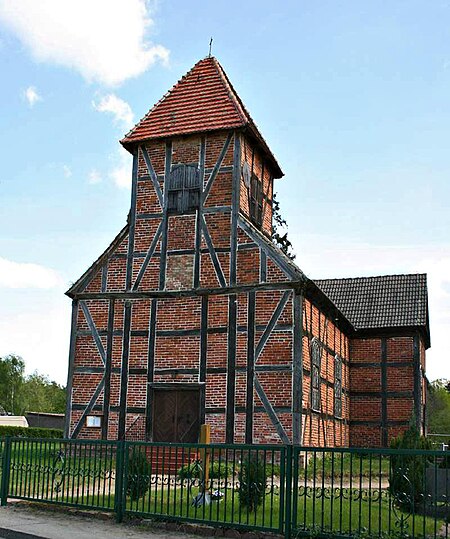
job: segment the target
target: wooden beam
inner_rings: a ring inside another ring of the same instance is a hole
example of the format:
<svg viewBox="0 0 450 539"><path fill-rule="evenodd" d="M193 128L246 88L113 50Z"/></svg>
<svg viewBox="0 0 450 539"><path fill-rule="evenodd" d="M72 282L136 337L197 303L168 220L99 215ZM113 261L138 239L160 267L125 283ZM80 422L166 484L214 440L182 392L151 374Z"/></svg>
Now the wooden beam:
<svg viewBox="0 0 450 539"><path fill-rule="evenodd" d="M146 269L154 253L162 231L162 220L159 224L151 243L145 258L139 271L134 284L132 290L137 290L142 279Z"/></svg>
<svg viewBox="0 0 450 539"><path fill-rule="evenodd" d="M126 420L126 409L128 382L129 351L130 343L130 335L132 311L132 304L127 301L124 307L124 331L122 343L121 379L120 394L120 399L119 403L120 409L118 427L118 440L125 440Z"/></svg>
<svg viewBox="0 0 450 539"><path fill-rule="evenodd" d="M113 299L109 301L108 320L108 329L107 342L105 366L105 383L103 401L103 411L102 434L102 439L107 440L108 436L109 411L110 403L110 389L112 365L113 338L114 334L114 322L115 300Z"/></svg>
<svg viewBox="0 0 450 539"><path fill-rule="evenodd" d="M267 256L265 252L261 247L259 251L260 253L260 281L264 283L267 279Z"/></svg>
<svg viewBox="0 0 450 539"><path fill-rule="evenodd" d="M231 130L228 134L217 161L207 181L207 183L202 195L202 203L204 203L209 194L212 185L218 173L224 158L228 150L231 140L233 133Z"/></svg>
<svg viewBox="0 0 450 539"><path fill-rule="evenodd" d="M146 148L143 146L139 146L140 149L147 167L149 174L151 180L160 204L162 209L164 206L163 201L163 197L160 185Z"/></svg>
<svg viewBox="0 0 450 539"><path fill-rule="evenodd" d="M278 252L276 247L268 244L268 240L262 237L261 233L258 233L242 216L238 216L238 226L247 233L250 237L260 248L264 250L267 256L289 277L296 280L300 279L304 282L306 282L306 277L302 275L300 270L293 269L287 260L285 260L284 256Z"/></svg>
<svg viewBox="0 0 450 539"><path fill-rule="evenodd" d="M205 239L210 255L217 277L221 286L226 288L226 282L221 265L214 248L211 237L208 230L206 222L204 216L202 216L202 227L203 235Z"/></svg>
<svg viewBox="0 0 450 539"><path fill-rule="evenodd" d="M231 225L230 248L230 285L232 286L236 284L237 274L237 250L238 220L240 201L240 187L241 165L241 145L240 135L236 130L234 133L233 169L232 192L232 204Z"/></svg>
<svg viewBox="0 0 450 539"><path fill-rule="evenodd" d="M201 300L201 317L200 340L200 346L199 379L200 383L206 383L207 363L208 331L208 296L203 296ZM200 415L200 423L205 424L205 391L201 392Z"/></svg>
<svg viewBox="0 0 450 539"><path fill-rule="evenodd" d="M422 423L422 379L420 357L420 343L419 336L417 333L413 338L413 348L414 390L413 394L414 402L414 411L416 426L420 433L423 434Z"/></svg>
<svg viewBox="0 0 450 539"><path fill-rule="evenodd" d="M126 289L128 292L131 288L132 283L133 263L134 241L135 232L136 212L137 190L138 157L138 150L135 150L133 156L132 181L131 206L129 224L128 245L126 271Z"/></svg>
<svg viewBox="0 0 450 539"><path fill-rule="evenodd" d="M101 357L103 364L105 364L106 356L104 348L96 327L89 310L85 302L86 301L81 301L80 304L82 310L91 333L93 337L98 351Z"/></svg>
<svg viewBox="0 0 450 539"><path fill-rule="evenodd" d="M302 413L303 391L303 297L300 293L295 292L293 298L293 363L292 386L292 403L293 445L299 445L302 443Z"/></svg>
<svg viewBox="0 0 450 539"><path fill-rule="evenodd" d="M146 423L145 427L146 439L148 441L152 439L152 422L153 400L153 396L152 385L154 381L155 359L156 328L157 318L157 299L152 299L150 307L149 334L148 341L147 364L147 382L146 393L147 397L146 404Z"/></svg>
<svg viewBox="0 0 450 539"><path fill-rule="evenodd" d="M73 296L81 300L96 299L108 299L113 298L130 300L148 298L169 298L196 297L206 295L224 295L240 293L246 293L252 290L258 291L302 289L303 281L282 281L280 282L274 282L255 284L238 285L225 287L207 288L171 291L162 290L156 291L141 291L93 293L80 293Z"/></svg>
<svg viewBox="0 0 450 539"><path fill-rule="evenodd" d="M203 201L202 193L204 185L205 165L206 143L206 137L202 135L201 142L199 160L200 190L200 195L199 206L196 213L195 234L195 243L194 266L194 288L198 288L200 285L200 270L201 248L201 240L202 234L201 229L202 225Z"/></svg>
<svg viewBox="0 0 450 539"><path fill-rule="evenodd" d="M256 361L258 360L261 353L275 326L278 320L281 315L284 308L291 295L291 291L287 289L283 294L266 327L257 345L255 353Z"/></svg>
<svg viewBox="0 0 450 539"><path fill-rule="evenodd" d="M234 443L235 412L235 395L236 373L236 344L237 304L237 295L229 295L228 316L228 324L229 328L228 335L227 362L227 376L226 399L226 443Z"/></svg>
<svg viewBox="0 0 450 539"><path fill-rule="evenodd" d="M246 391L246 420L245 443L249 444L253 444L253 426L254 404L254 388L255 366L255 325L256 295L254 291L248 292L247 319L247 324L248 328L247 333L247 368Z"/></svg>
<svg viewBox="0 0 450 539"><path fill-rule="evenodd" d="M167 249L168 235L168 219L169 219L167 210L168 200L168 184L171 170L172 154L172 142L167 140L165 150L165 162L164 181L163 208L162 231L160 257L160 264L159 287L160 291L165 289L166 273Z"/></svg>
<svg viewBox="0 0 450 539"><path fill-rule="evenodd" d="M278 435L283 443L287 444L291 443L290 442L289 438L284 429L277 415L277 414L269 400L259 380L257 374L254 379L255 387L256 391L263 405L264 409L276 430Z"/></svg>
<svg viewBox="0 0 450 539"><path fill-rule="evenodd" d="M73 378L75 367L75 354L77 330L78 308L78 300L74 299L72 302L71 329L70 343L69 348L69 358L68 373L66 389L66 404L65 423L64 438L70 438L70 426L72 407L72 398Z"/></svg>
<svg viewBox="0 0 450 539"><path fill-rule="evenodd" d="M106 373L104 373L102 378L92 396L81 417L77 423L72 433L71 437L75 439L78 435L80 431L84 424L84 422L87 416L92 410L101 392L104 387Z"/></svg>
<svg viewBox="0 0 450 539"><path fill-rule="evenodd" d="M383 447L387 447L388 443L388 432L387 423L388 419L387 400L386 391L387 393L387 339L383 337L381 340L381 438Z"/></svg>
<svg viewBox="0 0 450 539"><path fill-rule="evenodd" d="M108 267L108 261L107 259L105 263L102 267L101 272L102 270L101 283L101 290L102 292L106 292L107 291L107 287Z"/></svg>

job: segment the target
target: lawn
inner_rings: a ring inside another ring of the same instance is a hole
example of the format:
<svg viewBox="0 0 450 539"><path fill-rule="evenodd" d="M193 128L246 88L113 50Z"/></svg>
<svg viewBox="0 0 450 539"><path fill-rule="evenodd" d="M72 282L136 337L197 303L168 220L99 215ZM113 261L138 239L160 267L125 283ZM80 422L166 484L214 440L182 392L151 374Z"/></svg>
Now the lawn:
<svg viewBox="0 0 450 539"><path fill-rule="evenodd" d="M399 523L403 520L405 533L412 537L434 537L435 529L435 519L421 515L409 515L397 509L393 510L387 492L381 497L362 499L349 499L336 492L330 497L323 497L320 488L313 495L302 495L298 497L296 505L296 527L299 532L311 531L315 533L322 531L346 535L358 532L366 537L378 537L400 531ZM280 497L278 492L269 492L264 498L263 502L256 512L252 512L240 505L237 492L231 489L224 489L221 501L213 501L208 505L194 507L191 503L199 489L192 489L159 485L155 492L155 486L151 487L144 497L136 501L127 500L127 513L175 518L227 525L237 525L276 530L280 527ZM439 530L445 522L436 520L436 529Z"/></svg>
<svg viewBox="0 0 450 539"><path fill-rule="evenodd" d="M293 504L293 520L299 534L312 536L321 533L344 535L354 534L365 537L385 537L400 532L399 523L403 522L406 537L435 537L443 525L443 521L418 514L410 515L394 507L387 488L390 463L389 458L356 454L352 457L338 453L327 453L324 458L311 457L305 467L299 466L299 482L298 495ZM27 440L14 442L11 449L9 497L20 498L112 510L115 505L115 452L112 445L102 449L95 444L76 445ZM126 496L126 513L153 517L203 522L217 525L280 530L284 516L280 514L280 499L283 495L280 486L280 468L273 461L267 468L269 483L261 504L256 511L250 511L240 504L236 488L238 465L227 481L213 480L211 488L220 490L223 496L220 500L196 507L191 502L199 492L199 480L169 476L153 475L144 495L140 499L132 501L130 496Z"/></svg>

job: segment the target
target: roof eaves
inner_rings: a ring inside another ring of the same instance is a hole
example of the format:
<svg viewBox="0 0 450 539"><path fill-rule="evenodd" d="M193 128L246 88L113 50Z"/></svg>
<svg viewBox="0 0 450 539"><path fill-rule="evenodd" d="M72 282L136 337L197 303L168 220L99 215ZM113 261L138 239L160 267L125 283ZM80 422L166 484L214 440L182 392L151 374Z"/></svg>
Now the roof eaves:
<svg viewBox="0 0 450 539"><path fill-rule="evenodd" d="M125 238L127 233L128 233L129 223L127 223L118 234L107 248L91 265L81 276L65 293L68 296L72 298L79 292L79 288L85 283L90 275L95 273L109 255L121 242Z"/></svg>

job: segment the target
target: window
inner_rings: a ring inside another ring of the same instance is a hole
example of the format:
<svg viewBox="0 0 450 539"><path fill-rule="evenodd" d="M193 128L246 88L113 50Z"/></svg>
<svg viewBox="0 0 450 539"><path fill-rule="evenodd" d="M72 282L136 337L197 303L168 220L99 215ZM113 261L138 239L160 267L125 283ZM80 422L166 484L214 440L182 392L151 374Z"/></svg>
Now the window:
<svg viewBox="0 0 450 539"><path fill-rule="evenodd" d="M86 419L86 427L101 427L101 417L99 416L87 416Z"/></svg>
<svg viewBox="0 0 450 539"><path fill-rule="evenodd" d="M322 348L320 343L318 339L314 337L311 343L310 349L311 357L311 403L312 409L316 411L320 411L320 380L321 362Z"/></svg>
<svg viewBox="0 0 450 539"><path fill-rule="evenodd" d="M254 173L251 177L250 192L250 217L253 223L259 227L261 227L262 223L263 196L262 182Z"/></svg>
<svg viewBox="0 0 450 539"><path fill-rule="evenodd" d="M183 213L188 211L198 209L200 202L200 176L199 171L196 165L179 164L172 167L171 173L168 180L168 211Z"/></svg>
<svg viewBox="0 0 450 539"><path fill-rule="evenodd" d="M334 393L334 412L335 416L341 418L342 416L342 359L337 353L335 356L335 370Z"/></svg>

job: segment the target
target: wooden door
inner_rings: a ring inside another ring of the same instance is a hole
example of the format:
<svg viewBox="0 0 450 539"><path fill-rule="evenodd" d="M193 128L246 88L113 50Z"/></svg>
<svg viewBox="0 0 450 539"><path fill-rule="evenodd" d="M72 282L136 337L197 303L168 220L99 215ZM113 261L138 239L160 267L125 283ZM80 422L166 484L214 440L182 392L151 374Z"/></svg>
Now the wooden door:
<svg viewBox="0 0 450 539"><path fill-rule="evenodd" d="M190 389L171 389L154 389L154 395L153 418L153 441L158 442L173 442L194 443L198 442L200 423L200 391L198 388Z"/></svg>

